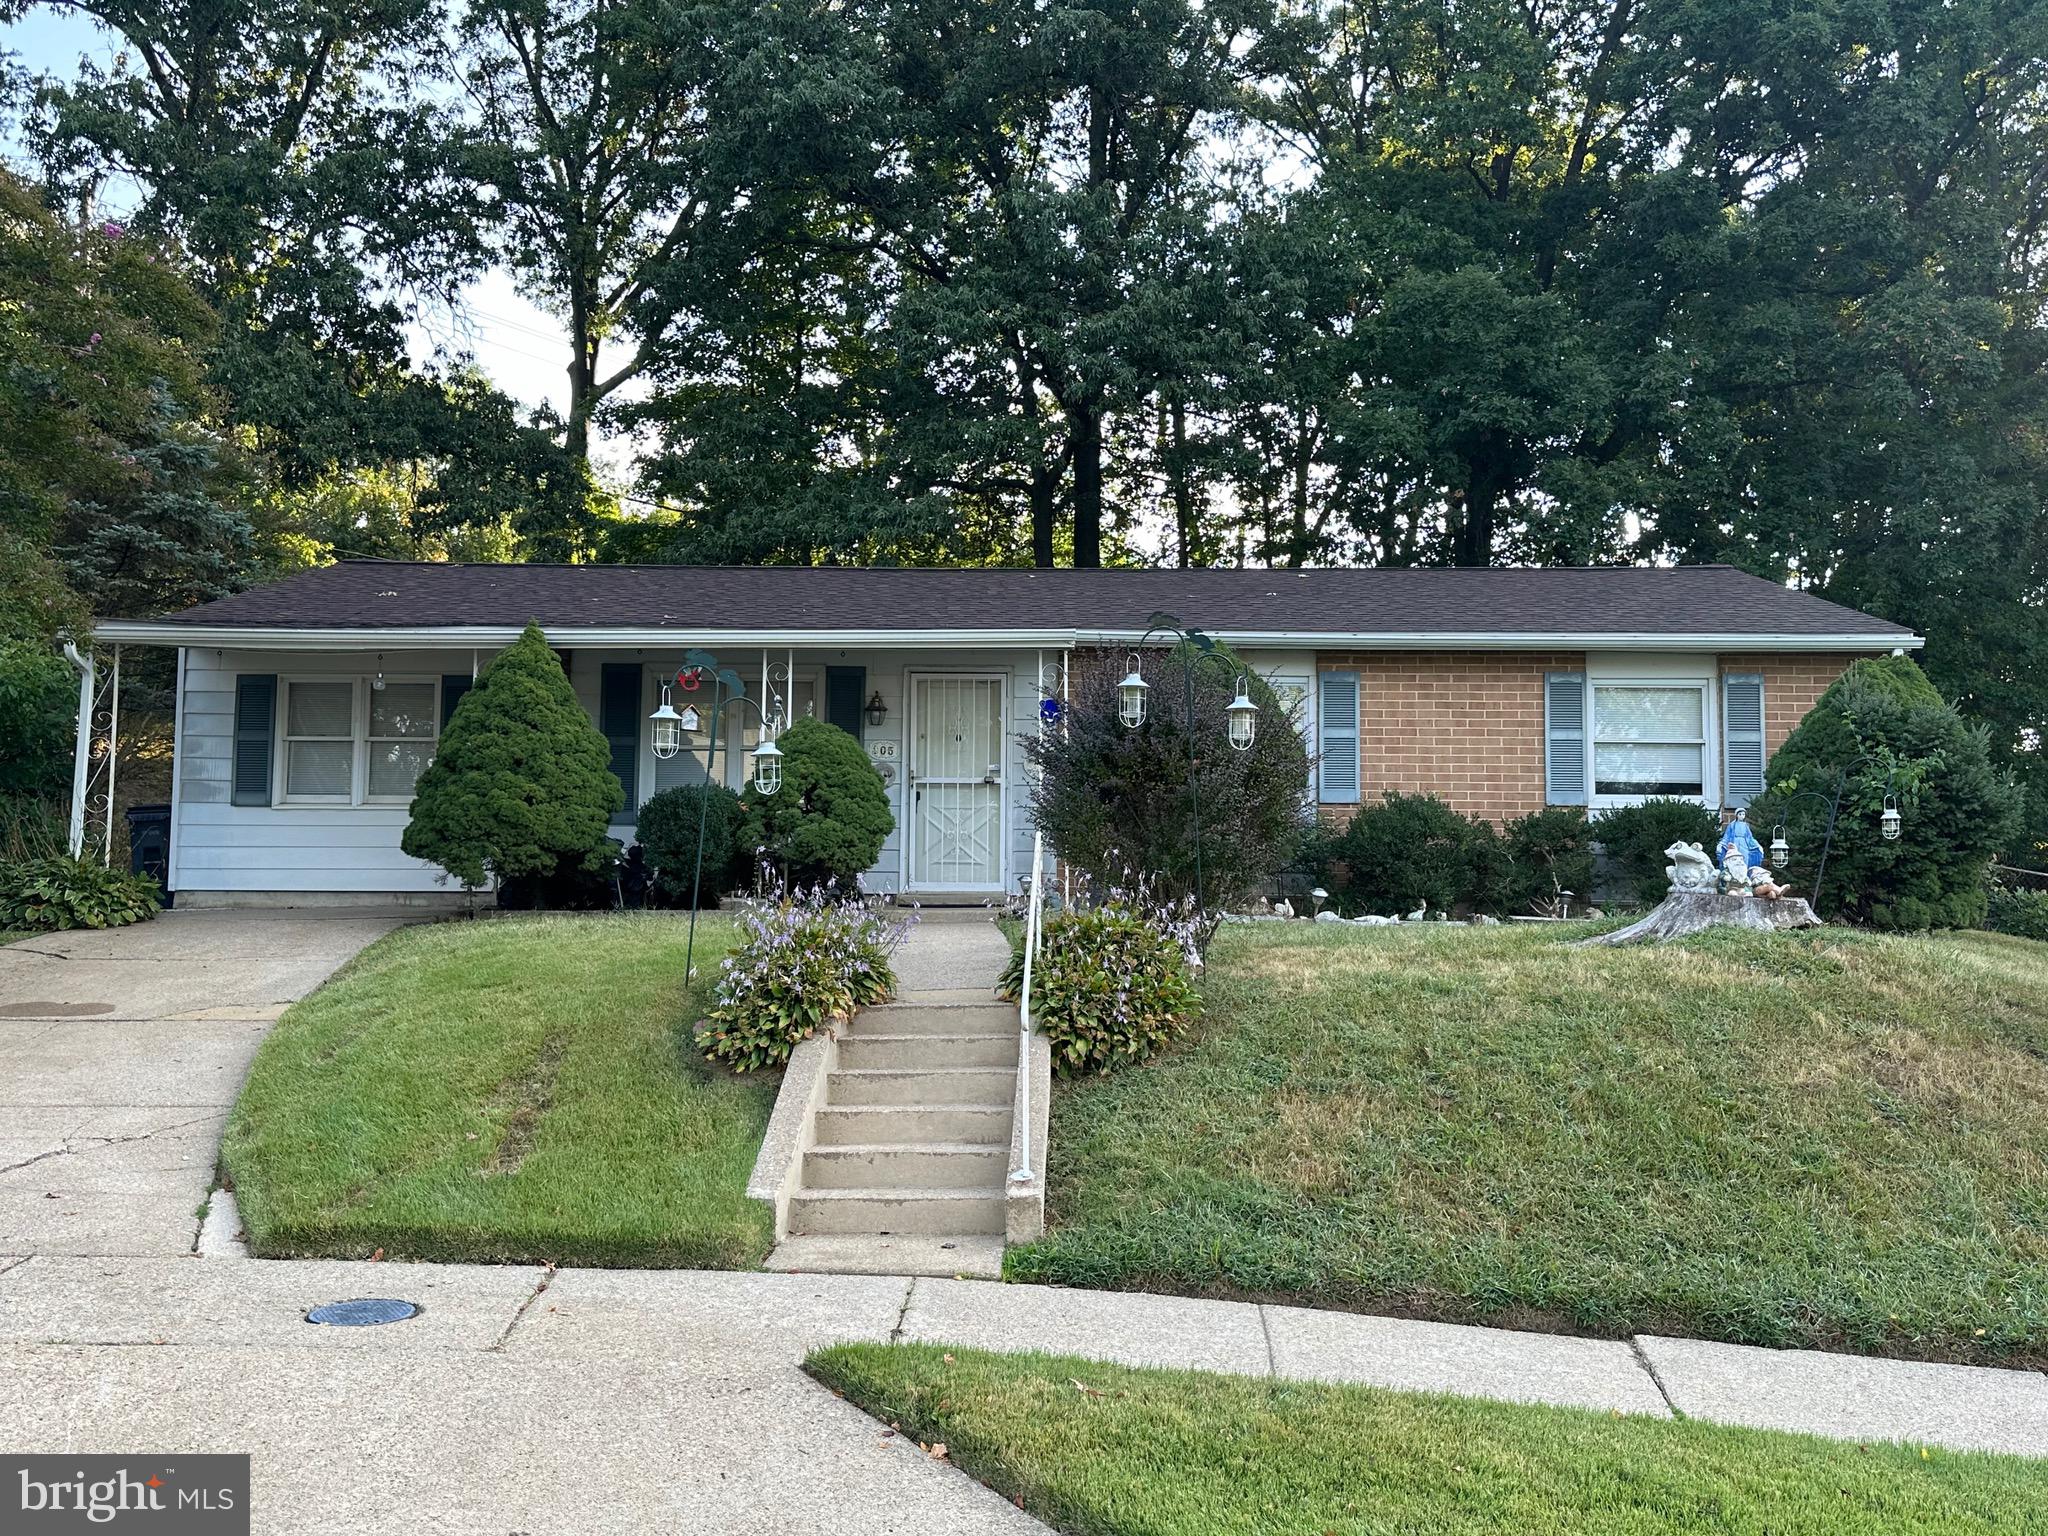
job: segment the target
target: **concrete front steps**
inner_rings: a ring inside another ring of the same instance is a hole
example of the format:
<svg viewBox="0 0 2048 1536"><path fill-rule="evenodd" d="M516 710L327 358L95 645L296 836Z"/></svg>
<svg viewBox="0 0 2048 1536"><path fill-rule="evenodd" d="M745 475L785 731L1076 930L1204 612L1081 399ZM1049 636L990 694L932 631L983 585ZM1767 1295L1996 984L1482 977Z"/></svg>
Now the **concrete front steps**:
<svg viewBox="0 0 2048 1536"><path fill-rule="evenodd" d="M927 1001L916 996L864 1010L840 1033L788 1208L787 1235L767 1261L772 1269L903 1273L1000 1275L1006 1216L1005 1195L1016 1085L1017 1013L1013 1006L990 1001L984 992L977 1001Z"/></svg>

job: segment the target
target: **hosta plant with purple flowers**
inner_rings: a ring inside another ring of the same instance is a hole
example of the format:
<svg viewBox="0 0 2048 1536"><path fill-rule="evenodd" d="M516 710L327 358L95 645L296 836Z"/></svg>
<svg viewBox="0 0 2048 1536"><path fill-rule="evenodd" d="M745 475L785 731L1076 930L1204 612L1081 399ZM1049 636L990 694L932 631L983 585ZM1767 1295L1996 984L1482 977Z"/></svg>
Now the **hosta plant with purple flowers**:
<svg viewBox="0 0 2048 1536"><path fill-rule="evenodd" d="M743 911L738 915L739 941L722 962L712 1010L697 1027L696 1042L705 1054L739 1072L785 1064L796 1044L820 1029L848 1019L858 1008L888 999L896 985L889 958L916 921L914 913L892 921L857 901L832 900L822 888L812 888Z"/></svg>
<svg viewBox="0 0 2048 1536"><path fill-rule="evenodd" d="M1032 1016L1035 1027L1050 1039L1054 1069L1067 1076L1103 1071L1150 1055L1187 1026L1200 1002L1190 976L1189 937L1129 900L1115 899L1092 908L1045 918L1032 974ZM1006 997L1022 997L1022 950L1014 955L998 987Z"/></svg>

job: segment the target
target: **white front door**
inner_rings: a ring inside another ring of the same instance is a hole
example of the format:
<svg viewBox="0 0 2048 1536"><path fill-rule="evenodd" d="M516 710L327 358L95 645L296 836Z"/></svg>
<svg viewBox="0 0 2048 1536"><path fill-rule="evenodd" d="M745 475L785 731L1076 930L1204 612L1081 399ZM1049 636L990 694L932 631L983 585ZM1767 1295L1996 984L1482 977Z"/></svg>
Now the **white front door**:
<svg viewBox="0 0 2048 1536"><path fill-rule="evenodd" d="M1002 677L997 674L930 674L911 678L909 888L914 891L995 891L1004 888L1002 851L1006 744Z"/></svg>

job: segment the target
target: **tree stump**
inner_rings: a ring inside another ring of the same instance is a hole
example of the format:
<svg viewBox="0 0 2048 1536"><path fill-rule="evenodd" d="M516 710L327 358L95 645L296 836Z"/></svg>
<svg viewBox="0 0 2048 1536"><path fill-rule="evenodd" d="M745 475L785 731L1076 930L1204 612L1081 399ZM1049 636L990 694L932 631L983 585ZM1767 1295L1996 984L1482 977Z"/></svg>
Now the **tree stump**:
<svg viewBox="0 0 2048 1536"><path fill-rule="evenodd" d="M1665 943L1721 925L1766 932L1822 925L1806 899L1789 897L1770 899L1735 893L1671 891L1664 901L1637 922L1609 933L1578 941L1577 947L1625 945L1642 942Z"/></svg>

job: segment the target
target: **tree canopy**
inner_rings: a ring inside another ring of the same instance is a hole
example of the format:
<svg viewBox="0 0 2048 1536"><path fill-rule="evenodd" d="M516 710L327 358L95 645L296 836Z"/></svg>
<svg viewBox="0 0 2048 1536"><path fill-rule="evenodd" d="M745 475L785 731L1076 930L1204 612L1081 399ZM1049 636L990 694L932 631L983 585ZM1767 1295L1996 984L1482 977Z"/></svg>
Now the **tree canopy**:
<svg viewBox="0 0 2048 1536"><path fill-rule="evenodd" d="M882 0L863 6L723 0L292 0L285 8L75 0L120 42L112 58L26 82L10 240L72 243L114 373L75 352L37 409L118 427L126 494L101 497L54 437L14 445L8 533L60 577L97 585L145 524L168 532L121 603L169 602L333 554L802 562L1398 564L1722 561L1912 625L1930 638L1925 670L2048 804L2040 734L2048 727L2048 328L2041 271L2048 185L2048 6L2004 0L1371 0ZM521 406L416 330L494 268L561 324L562 411ZM87 308L49 290L5 319L19 356L75 337ZM624 462L594 469L602 437Z"/></svg>

